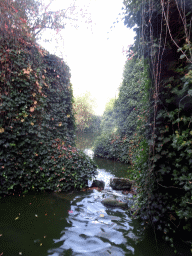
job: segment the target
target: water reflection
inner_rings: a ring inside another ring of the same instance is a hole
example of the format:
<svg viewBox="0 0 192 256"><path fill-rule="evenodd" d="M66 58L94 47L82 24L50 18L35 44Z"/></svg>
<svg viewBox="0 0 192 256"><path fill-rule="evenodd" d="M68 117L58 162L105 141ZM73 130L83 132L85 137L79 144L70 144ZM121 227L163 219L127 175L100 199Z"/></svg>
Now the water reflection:
<svg viewBox="0 0 192 256"><path fill-rule="evenodd" d="M118 177L125 177L129 174L127 173L128 167L128 165L123 163L112 160L105 159L96 157L94 157L93 149L94 141L98 135L98 133L80 133L76 135L76 146L83 151L92 158L98 167L99 169L103 169L107 172L109 172L115 176Z"/></svg>
<svg viewBox="0 0 192 256"><path fill-rule="evenodd" d="M64 255L60 253L72 250L72 255L114 255L118 256L131 254L132 256L134 253L134 248L127 241L129 232L133 230L131 220L128 216L123 210L115 208L108 209L102 205L101 201L104 195L104 194L95 190L95 191L83 196L81 201L76 202L76 197L72 203L70 213L67 219L67 221L71 226L64 229L62 233L60 238L54 240L57 247L57 249L49 250L49 255L55 256Z"/></svg>
<svg viewBox="0 0 192 256"><path fill-rule="evenodd" d="M92 256L101 255L106 256L110 255L117 256L131 255L138 256L186 256L191 255L188 249L179 243L177 244L179 253L174 255L173 249L168 246L163 240L155 236L153 230L145 231L143 223L132 219L128 212L117 208L107 208L101 204L101 200L105 197L107 193L113 193L110 191L100 192L96 190L90 192L84 192L55 194L53 193L29 194L24 197L14 196L3 198L0 202L0 241L0 254L8 256L24 255L27 256L79 256L86 255ZM120 196L121 192L116 192L116 196Z"/></svg>
<svg viewBox="0 0 192 256"><path fill-rule="evenodd" d="M101 169L105 169L105 171L109 172L115 176L118 177L125 177L129 174L127 172L128 168L128 165L126 164L111 160L104 159L96 157L93 158L93 159L100 170Z"/></svg>

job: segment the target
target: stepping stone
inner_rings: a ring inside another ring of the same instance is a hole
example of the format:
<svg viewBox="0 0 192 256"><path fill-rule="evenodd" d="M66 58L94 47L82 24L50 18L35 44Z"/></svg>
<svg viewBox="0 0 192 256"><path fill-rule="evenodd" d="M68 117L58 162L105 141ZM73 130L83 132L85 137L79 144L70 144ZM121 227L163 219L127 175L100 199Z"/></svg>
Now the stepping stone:
<svg viewBox="0 0 192 256"><path fill-rule="evenodd" d="M113 198L107 198L103 200L102 199L101 203L106 206L115 207L119 207L125 209L129 208L128 207L127 203L126 202L122 202L117 200Z"/></svg>

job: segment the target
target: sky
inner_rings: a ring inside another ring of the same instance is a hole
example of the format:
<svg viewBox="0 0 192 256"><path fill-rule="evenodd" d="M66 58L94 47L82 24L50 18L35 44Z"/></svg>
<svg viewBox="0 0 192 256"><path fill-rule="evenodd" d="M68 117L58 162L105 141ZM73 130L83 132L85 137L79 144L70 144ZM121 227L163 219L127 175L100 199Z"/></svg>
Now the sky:
<svg viewBox="0 0 192 256"><path fill-rule="evenodd" d="M49 38L50 42L41 42L42 46L63 58L70 68L71 72L71 81L73 88L74 96L80 96L86 92L90 92L91 96L96 102L95 114L102 115L105 108L105 105L110 99L118 96L118 87L121 85L124 66L126 59L125 49L134 42L134 32L126 27L118 14L122 12L123 0L67 0L63 1L59 0L53 0L52 4L49 7L50 10L56 11L60 9L66 9L66 26L58 35L52 34L49 30L45 33L44 38ZM118 18L119 22L115 24L113 24Z"/></svg>

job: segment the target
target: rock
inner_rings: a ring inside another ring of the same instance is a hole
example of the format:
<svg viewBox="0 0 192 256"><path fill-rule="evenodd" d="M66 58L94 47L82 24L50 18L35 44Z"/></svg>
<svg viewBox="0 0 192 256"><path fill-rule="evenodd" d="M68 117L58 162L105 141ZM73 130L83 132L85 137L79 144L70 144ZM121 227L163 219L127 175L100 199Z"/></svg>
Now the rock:
<svg viewBox="0 0 192 256"><path fill-rule="evenodd" d="M123 178L111 178L110 181L110 187L111 185L112 189L117 190L130 190L132 185L132 183L129 179Z"/></svg>
<svg viewBox="0 0 192 256"><path fill-rule="evenodd" d="M124 209L128 208L128 206L126 202L122 202L117 200L113 198L106 198L102 200L101 203L106 206L115 207L119 207Z"/></svg>
<svg viewBox="0 0 192 256"><path fill-rule="evenodd" d="M100 180L93 180L91 187L97 187L103 189L104 189L105 185L105 182Z"/></svg>
<svg viewBox="0 0 192 256"><path fill-rule="evenodd" d="M85 188L80 191L94 191L92 190L102 191L104 189L97 187L88 187L90 188Z"/></svg>

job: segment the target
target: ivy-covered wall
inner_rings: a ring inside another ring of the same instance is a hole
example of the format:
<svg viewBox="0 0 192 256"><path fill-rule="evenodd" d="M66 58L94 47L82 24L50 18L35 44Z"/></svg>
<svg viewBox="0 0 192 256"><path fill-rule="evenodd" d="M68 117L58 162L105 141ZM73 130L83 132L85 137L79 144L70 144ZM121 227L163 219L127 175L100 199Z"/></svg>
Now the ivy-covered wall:
<svg viewBox="0 0 192 256"><path fill-rule="evenodd" d="M126 63L124 69L123 77L123 81L119 89L118 98L111 101L110 107L106 105L106 109L102 118L101 127L101 135L96 140L94 152L96 156L112 159L127 163L132 163L133 152L133 148L131 146L135 141L135 137L137 140L141 140L141 134L137 134L137 126L140 125L141 113L145 112L144 105L148 103L148 94L147 90L149 87L149 82L147 66L144 65L144 59L137 60L129 59Z"/></svg>
<svg viewBox="0 0 192 256"><path fill-rule="evenodd" d="M139 190L139 216L146 220L146 222L153 225L155 232L160 230L167 241L174 247L174 234L180 234L183 240L190 240L189 235L192 230L192 135L191 123L192 119L191 113L192 107L192 36L191 31L192 5L191 1L178 1L174 0L168 1L155 1L151 2L143 1L124 1L126 10L125 24L130 27L137 25L135 29L136 33L136 40L131 50L135 53L135 59L143 55L148 62L149 68L149 77L151 81L151 85L149 89L149 107L144 106L148 111L142 114L141 124L145 125L144 137L136 148L133 170L137 173Z"/></svg>
<svg viewBox="0 0 192 256"><path fill-rule="evenodd" d="M14 37L14 31L8 31L1 26L0 49L0 186L0 195L6 194L10 194L14 191L47 190L67 191L75 188L78 189L85 185L88 178L95 173L96 167L92 161L86 155L74 148L74 117L72 107L73 97L70 79L69 67L64 63L62 59L50 54L29 38L20 38Z"/></svg>

